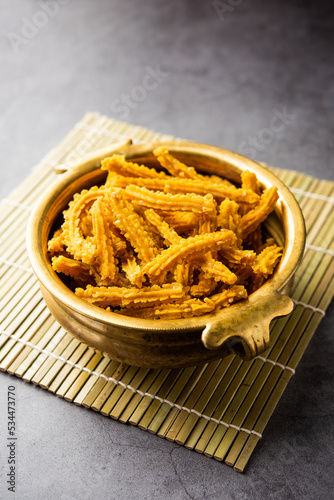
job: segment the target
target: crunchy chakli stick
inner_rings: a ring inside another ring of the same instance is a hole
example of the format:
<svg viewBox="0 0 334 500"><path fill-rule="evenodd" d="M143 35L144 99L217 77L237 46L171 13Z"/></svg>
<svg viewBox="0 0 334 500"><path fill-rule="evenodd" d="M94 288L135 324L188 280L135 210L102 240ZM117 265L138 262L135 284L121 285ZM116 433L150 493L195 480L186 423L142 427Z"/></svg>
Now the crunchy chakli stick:
<svg viewBox="0 0 334 500"><path fill-rule="evenodd" d="M238 277L223 263L212 258L208 258L205 262L201 267L204 274L203 275L205 279L212 278L217 282L220 281L231 285L235 283Z"/></svg>
<svg viewBox="0 0 334 500"><path fill-rule="evenodd" d="M47 244L54 271L71 277L69 286L74 287L77 296L97 306L122 314L140 318L159 319L189 318L217 311L247 297L267 280L274 271L282 255L282 249L270 238L263 244L261 225L274 208L278 197L277 189L273 187L264 192L254 173L246 171L241 174L241 187L236 187L227 180L213 175L203 175L171 155L165 147L153 151L163 170L157 169L126 160L124 156L115 155L102 161L102 168L108 172L106 183L100 187L95 186L76 194L63 214L65 223L54 232Z"/></svg>
<svg viewBox="0 0 334 500"><path fill-rule="evenodd" d="M168 151L166 147L161 147L154 150L153 152L156 157L161 165L173 176L191 179L198 179L201 177L194 168L186 165L171 155Z"/></svg>
<svg viewBox="0 0 334 500"><path fill-rule="evenodd" d="M163 209L187 211L192 211L196 213L208 212L213 213L215 210L216 204L213 198L210 194L203 196L190 193L184 194L176 194L166 193L159 191L152 191L146 188L133 185L129 185L125 190L125 194L126 198L138 204L155 209Z"/></svg>
<svg viewBox="0 0 334 500"><path fill-rule="evenodd" d="M108 285L115 281L118 272L117 261L115 256L113 244L107 221L105 202L99 197L94 203L91 209L92 219L93 242L95 246L95 258L97 262L101 278L103 284Z"/></svg>
<svg viewBox="0 0 334 500"><path fill-rule="evenodd" d="M208 298L203 300L196 298L189 298L180 303L170 304L166 304L152 308L152 307L143 309L131 308L125 310L125 314L131 316L148 319L171 319L188 318L205 314L212 312L215 308L215 304Z"/></svg>
<svg viewBox="0 0 334 500"><path fill-rule="evenodd" d="M227 307L233 303L237 301L242 299L246 299L248 295L247 291L244 286L240 285L235 285L230 288L226 289L219 293L210 297L214 304L216 308L223 307Z"/></svg>
<svg viewBox="0 0 334 500"><path fill-rule="evenodd" d="M189 194L204 196L210 195L219 201L229 198L240 203L246 203L253 204L258 202L259 196L251 190L237 188L233 185L220 184L209 180L187 179L174 177L158 178L123 177L119 175L115 175L108 180L109 186L124 188L128 186L135 186L148 189L153 191L184 195Z"/></svg>
<svg viewBox="0 0 334 500"><path fill-rule="evenodd" d="M223 229L229 229L236 233L237 233L240 222L241 217L239 213L239 205L235 201L228 199L224 199L226 200L222 201L219 207L219 214L217 218L217 222L219 227Z"/></svg>
<svg viewBox="0 0 334 500"><path fill-rule="evenodd" d="M257 256L255 262L252 267L255 274L261 274L266 278L273 273L274 269L278 263L282 254L283 249L275 244L276 245L269 246L263 249L261 253Z"/></svg>
<svg viewBox="0 0 334 500"><path fill-rule="evenodd" d="M88 210L94 201L103 196L104 192L103 188L98 188L95 186L88 190L84 190L79 194L75 195L73 201L69 203L69 207L67 211L64 212L65 221L62 227L63 231L63 238L68 251L73 255L76 260L81 260L85 263L90 264L94 262L96 248L92 241L88 238L85 238L81 227L81 215Z"/></svg>
<svg viewBox="0 0 334 500"><path fill-rule="evenodd" d="M159 210L159 215L178 233L186 233L193 230L198 224L198 214L192 212L172 211L165 211Z"/></svg>
<svg viewBox="0 0 334 500"><path fill-rule="evenodd" d="M48 242L48 250L52 256L53 255L65 251L65 246L63 229L61 228L60 228L55 231L54 235Z"/></svg>
<svg viewBox="0 0 334 500"><path fill-rule="evenodd" d="M75 291L76 295L84 299L93 304L103 304L103 306L122 307L134 306L141 307L146 307L150 305L155 305L174 300L181 299L185 296L185 290L183 286L177 283L167 284L160 286L155 285L139 289L135 287L126 288L124 287L96 287L88 285L86 289L78 288Z"/></svg>
<svg viewBox="0 0 334 500"><path fill-rule="evenodd" d="M129 252L122 258L121 263L122 269L130 283L138 288L142 288L143 278L141 268L138 264L135 256L133 252Z"/></svg>
<svg viewBox="0 0 334 500"><path fill-rule="evenodd" d="M152 168L147 167L133 162L126 161L124 156L115 154L113 157L107 158L102 161L102 166L101 168L108 171L125 177L162 178L168 177L164 172L159 172Z"/></svg>
<svg viewBox="0 0 334 500"><path fill-rule="evenodd" d="M274 208L279 196L278 195L277 188L274 186L264 192L261 197L259 203L255 207L242 217L239 226L241 235L243 239L256 229L267 217L274 209Z"/></svg>
<svg viewBox="0 0 334 500"><path fill-rule="evenodd" d="M182 239L173 228L170 227L168 223L164 220L152 209L145 210L145 215L149 222L156 227L159 232L164 239L169 245L174 244L179 244Z"/></svg>
<svg viewBox="0 0 334 500"><path fill-rule="evenodd" d="M119 229L124 236L131 244L138 255L139 259L144 263L149 262L159 253L152 237L143 226L144 225L142 219L135 211L133 207L124 197L122 191L115 191L108 196L108 200L110 204L110 209L115 226Z"/></svg>
<svg viewBox="0 0 334 500"><path fill-rule="evenodd" d="M233 232L228 230L222 230L216 232L192 237L182 240L181 243L172 245L162 252L144 267L144 273L150 276L156 276L163 272L171 269L182 260L195 253L204 253L210 249L213 246L220 248L225 245L227 246L231 245L235 242L236 238Z"/></svg>
<svg viewBox="0 0 334 500"><path fill-rule="evenodd" d="M171 155L168 151L166 147L158 147L153 152L159 162L172 176L190 179L194 179L208 181L221 184L225 184L227 186L233 186L228 180L214 175L202 175L198 173L194 167L190 167L186 165Z"/></svg>
<svg viewBox="0 0 334 500"><path fill-rule="evenodd" d="M68 276L70 276L82 282L95 283L95 277L98 275L93 267L80 261L73 259L60 255L52 258L52 268L58 273L62 273Z"/></svg>
<svg viewBox="0 0 334 500"><path fill-rule="evenodd" d="M242 172L241 177L242 184L242 188L247 190L251 190L257 194L258 195L262 194L261 193L261 189L255 173L251 172L247 171Z"/></svg>

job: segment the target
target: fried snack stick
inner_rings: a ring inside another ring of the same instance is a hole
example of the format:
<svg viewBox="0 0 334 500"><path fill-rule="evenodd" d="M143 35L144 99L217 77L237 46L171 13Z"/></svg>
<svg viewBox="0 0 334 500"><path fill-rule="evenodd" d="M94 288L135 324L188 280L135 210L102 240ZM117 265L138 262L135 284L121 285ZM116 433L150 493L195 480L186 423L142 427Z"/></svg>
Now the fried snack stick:
<svg viewBox="0 0 334 500"><path fill-rule="evenodd" d="M160 164L173 176L182 178L187 179L192 179L203 180L212 182L217 183L223 183L226 185L233 186L230 182L220 177L214 175L210 175L204 176L198 173L195 168L188 166L171 155L167 149L167 148L162 146L162 147L157 148L152 152L157 158Z"/></svg>
<svg viewBox="0 0 334 500"><path fill-rule="evenodd" d="M219 293L211 296L210 299L215 305L216 308L218 309L230 306L233 303L237 301L242 299L246 299L248 295L246 290L244 286L240 285L235 285L227 289L226 289Z"/></svg>
<svg viewBox="0 0 334 500"><path fill-rule="evenodd" d="M242 184L242 188L247 190L251 190L257 194L257 195L261 195L261 190L259 182L258 182L256 174L252 172L250 172L246 170L246 171L242 172L241 177Z"/></svg>
<svg viewBox="0 0 334 500"><path fill-rule="evenodd" d="M253 191L255 193L260 196L262 191L261 188L260 184L258 181L255 173L247 171L243 171L241 175L241 182L242 180L241 187L244 189ZM239 212L242 217L252 209L254 208L254 202L253 204L249 203L243 203L240 205Z"/></svg>
<svg viewBox="0 0 334 500"><path fill-rule="evenodd" d="M87 214L81 217L80 225L81 227L82 233L85 238L94 236L92 234L93 225L92 227L92 216L90 212L90 210Z"/></svg>
<svg viewBox="0 0 334 500"><path fill-rule="evenodd" d="M210 233L205 235L199 235L185 239L183 239L181 243L172 245L161 253L150 262L145 265L143 271L145 273L149 276L157 276L163 272L170 270L184 259L195 253L205 253L212 248L220 248L224 246L234 245L236 238L233 232L228 230L222 230L214 233Z"/></svg>
<svg viewBox="0 0 334 500"><path fill-rule="evenodd" d="M62 228L58 228L60 229L56 230L52 238L48 242L48 251L53 255L60 253L65 251L65 246L63 230Z"/></svg>
<svg viewBox="0 0 334 500"><path fill-rule="evenodd" d="M217 277L217 271L222 271L222 264L216 261L217 253L216 249L207 252L201 267L200 265L201 272L199 276L199 280L197 285L193 285L191 289L191 295L196 296L209 295L213 292L217 285L217 279L218 281L222 278L225 282L225 273L218 278ZM199 214L199 223L198 234L207 234L216 231L217 227L217 214L210 218L207 214ZM228 276L228 281L232 276ZM225 267L224 265L225 270L230 271ZM229 272L228 274L233 274Z"/></svg>
<svg viewBox="0 0 334 500"><path fill-rule="evenodd" d="M199 215L198 228L198 234L202 235L205 234L211 233L216 231L217 227L217 213L215 212L211 214L205 213L203 213Z"/></svg>
<svg viewBox="0 0 334 500"><path fill-rule="evenodd" d="M52 257L52 268L58 273L62 273L75 279L87 283L94 284L99 277L95 270L92 266L85 264L80 261L76 260L64 256Z"/></svg>
<svg viewBox="0 0 334 500"><path fill-rule="evenodd" d="M192 211L196 213L208 212L211 213L215 212L215 208L216 204L211 195L200 196L198 195L189 193L185 194L174 194L148 190L144 187L139 187L134 185L130 185L125 190L125 194L126 198L138 204L157 209L163 209L187 211Z"/></svg>
<svg viewBox="0 0 334 500"><path fill-rule="evenodd" d="M162 219L153 209L145 210L145 215L150 222L155 225L164 239L168 245L176 244L180 244L183 239L169 226L167 222ZM191 284L194 267L194 259L189 258L176 266L174 274L175 281L183 285L183 286L187 286ZM166 270L157 277L151 277L151 281L158 279L157 284L161 284L164 280L167 274Z"/></svg>
<svg viewBox="0 0 334 500"><path fill-rule="evenodd" d="M224 247L220 250L219 254L227 261L229 265L252 264L255 262L256 255L254 251L250 250L241 250L233 246L234 247Z"/></svg>
<svg viewBox="0 0 334 500"><path fill-rule="evenodd" d="M185 286L191 286L193 282L193 274L195 269L198 262L198 256L195 254L190 256L185 260L184 260L179 264L177 264L175 268L174 275L175 281Z"/></svg>
<svg viewBox="0 0 334 500"><path fill-rule="evenodd" d="M157 158L160 164L173 176L185 178L190 179L199 179L200 177L196 170L192 167L186 165L174 157L170 154L166 147L160 147L153 150L153 153Z"/></svg>
<svg viewBox="0 0 334 500"><path fill-rule="evenodd" d="M236 275L229 270L224 264L211 257L217 252L209 251L206 255L203 262L200 266L203 272L203 280L206 282L200 283L191 288L197 293L204 288L209 294L216 286L216 281L222 281L229 284L233 284L237 279ZM178 234L169 227L167 223L160 218L153 210L147 210L145 214L151 222L156 224L162 235L169 243L169 244L180 245L183 240ZM176 281L185 285L190 283L191 278L194 267L194 260L189 259L177 265L176 274L175 272ZM200 215L201 221L199 235L204 234L213 233L216 225L216 220L205 215ZM211 287L208 286L211 278Z"/></svg>
<svg viewBox="0 0 334 500"><path fill-rule="evenodd" d="M112 173L127 177L157 178L164 178L169 177L163 172L159 172L153 168L150 168L144 165L140 165L136 163L126 161L124 155L120 155L114 154L113 156L105 159L101 162L102 169Z"/></svg>
<svg viewBox="0 0 334 500"><path fill-rule="evenodd" d="M75 291L76 295L84 299L93 304L102 306L121 307L146 307L163 303L164 302L170 302L174 300L181 299L185 296L185 290L183 286L177 283L167 284L160 287L156 285L139 289L135 287L128 288L122 287L96 287L88 285L86 289L78 288Z"/></svg>
<svg viewBox="0 0 334 500"><path fill-rule="evenodd" d="M182 239L175 230L170 227L168 223L161 218L154 209L149 209L145 211L145 216L150 223L155 226L161 235L168 244L168 245L180 243Z"/></svg>
<svg viewBox="0 0 334 500"><path fill-rule="evenodd" d="M84 190L79 194L74 195L74 199L69 204L68 210L64 212L65 221L62 226L64 239L68 251L73 255L76 260L80 260L87 264L92 264L94 260L94 256L96 248L94 244L88 238L84 238L82 230L80 225L82 213L89 208L92 203L105 194L104 188L99 188L95 186L89 190Z"/></svg>
<svg viewBox="0 0 334 500"><path fill-rule="evenodd" d="M266 278L273 273L275 268L279 261L282 254L282 247L278 247L275 243L275 245L269 246L263 249L259 255L257 255L255 262L252 267L254 273L262 275Z"/></svg>
<svg viewBox="0 0 334 500"><path fill-rule="evenodd" d="M138 288L142 288L143 277L141 272L141 268L138 264L135 256L132 252L128 252L121 260L121 267L130 283Z"/></svg>
<svg viewBox="0 0 334 500"><path fill-rule="evenodd" d="M109 212L108 222L110 237L114 248L115 254L116 256L124 254L127 248L127 243L116 226L113 225L112 219L110 216L110 210Z"/></svg>
<svg viewBox="0 0 334 500"><path fill-rule="evenodd" d="M207 296L211 294L217 286L217 282L212 278L205 278L205 274L200 272L198 284L193 285L190 290L190 294L195 297Z"/></svg>
<svg viewBox="0 0 334 500"><path fill-rule="evenodd" d="M100 198L95 201L90 211L92 216L92 224L93 242L96 248L95 252L99 273L101 277L102 284L109 285L114 282L118 272L118 268L117 266L118 262L115 256L113 244L109 230L109 226L106 219L106 208L103 200Z"/></svg>
<svg viewBox="0 0 334 500"><path fill-rule="evenodd" d="M198 222L198 215L192 212L172 211L167 211L159 210L159 214L176 232L181 233L186 233L192 230L197 226Z"/></svg>
<svg viewBox="0 0 334 500"><path fill-rule="evenodd" d="M201 266L203 273L204 280L205 279L213 278L216 282L221 281L225 283L230 285L234 284L237 280L237 276L225 265L223 263L212 258L206 258L205 262Z"/></svg>
<svg viewBox="0 0 334 500"><path fill-rule="evenodd" d="M255 263L252 267L253 273L251 277L250 289L250 293L252 293L262 286L268 277L273 273L275 268L279 261L282 253L282 248L275 245L265 247L257 257Z"/></svg>
<svg viewBox="0 0 334 500"><path fill-rule="evenodd" d="M204 299L204 301L197 298L190 298L192 299L187 299L180 303L170 304L166 304L153 308L151 307L143 309L133 308L120 312L126 315L149 319L170 319L189 318L195 316L200 316L212 312L216 305L208 298Z"/></svg>
<svg viewBox="0 0 334 500"><path fill-rule="evenodd" d="M219 213L217 219L218 226L223 229L228 229L232 230L236 235L238 232L238 228L241 218L239 212L239 205L234 201L228 199L224 199L219 206Z"/></svg>
<svg viewBox="0 0 334 500"><path fill-rule="evenodd" d="M173 177L168 177L163 179L157 178L153 179L134 177L126 177L115 175L110 180L109 186L124 188L128 186L133 187L149 189L155 191L161 191L167 193L183 195L204 196L211 195L219 201L229 198L237 202L253 204L258 202L259 196L252 191L237 188L233 185L218 184L207 180L201 180L185 179ZM160 207L151 207L155 209ZM179 210L179 208L174 209Z"/></svg>
<svg viewBox="0 0 334 500"><path fill-rule="evenodd" d="M261 196L260 201L255 207L242 217L239 226L242 239L244 239L258 227L267 217L274 209L276 203L279 197L277 190L278 189L274 186L264 192Z"/></svg>
<svg viewBox="0 0 334 500"><path fill-rule="evenodd" d="M143 220L135 211L132 205L125 199L121 190L119 190L114 192L108 193L107 197L109 204L110 211L114 224L131 244L138 256L140 260L144 263L150 262L157 255L158 251L151 236L143 226Z"/></svg>

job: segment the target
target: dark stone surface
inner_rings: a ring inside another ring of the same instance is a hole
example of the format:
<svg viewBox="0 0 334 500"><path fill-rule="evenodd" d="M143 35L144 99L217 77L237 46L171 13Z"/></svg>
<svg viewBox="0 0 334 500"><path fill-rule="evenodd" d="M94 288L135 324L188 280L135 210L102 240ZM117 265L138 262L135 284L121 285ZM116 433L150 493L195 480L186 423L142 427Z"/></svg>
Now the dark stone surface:
<svg viewBox="0 0 334 500"><path fill-rule="evenodd" d="M5 197L46 153L55 146L87 111L96 111L166 133L228 148L283 168L294 169L321 178L334 180L333 111L334 86L333 43L333 3L329 1L228 0L219 2L149 0L145 2L110 0L55 0L48 2L50 15L41 15L43 1L3 0L1 4L0 37L1 71L0 114L0 196ZM333 337L334 309L332 304L318 329L267 427L244 475L239 474L226 466L149 434L62 401L43 390L4 374L0 374L1 498L38 499L93 499L98 498L241 499L327 499L333 497ZM10 382L17 386L18 464L17 494L13 496L6 488L6 393ZM164 72L159 85L143 94L136 87L142 87L150 67ZM120 106L126 95L134 96L130 106ZM274 117L283 112L285 124ZM46 24L36 29L29 23Z"/></svg>

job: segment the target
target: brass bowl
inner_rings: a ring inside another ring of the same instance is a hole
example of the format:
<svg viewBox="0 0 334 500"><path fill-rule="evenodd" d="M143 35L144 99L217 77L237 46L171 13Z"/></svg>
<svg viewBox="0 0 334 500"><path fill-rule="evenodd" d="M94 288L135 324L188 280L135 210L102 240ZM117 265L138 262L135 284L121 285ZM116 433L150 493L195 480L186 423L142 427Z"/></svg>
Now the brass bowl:
<svg viewBox="0 0 334 500"><path fill-rule="evenodd" d="M271 278L248 298L216 313L188 319L158 320L138 319L106 311L79 298L66 286L52 269L47 252L47 242L52 229L74 194L84 189L104 182L107 173L99 169L101 154L64 174L39 201L30 218L27 234L27 246L30 262L39 282L44 299L55 318L65 329L85 343L107 354L113 359L133 365L148 367L169 367L173 368L203 364L234 352L246 359L251 359L270 347L269 326L273 318L291 313L293 303L286 293L303 254L305 242L304 220L298 204L288 189L277 177L255 162L226 150L210 146L185 142L163 143L173 155L202 172L223 176L238 184L241 171L248 170L254 172L263 187L268 188L275 184L280 195L271 224L277 240L283 235L284 252L280 263ZM157 167L157 161L151 151L160 144L149 143L141 145L125 145L121 151L127 159Z"/></svg>

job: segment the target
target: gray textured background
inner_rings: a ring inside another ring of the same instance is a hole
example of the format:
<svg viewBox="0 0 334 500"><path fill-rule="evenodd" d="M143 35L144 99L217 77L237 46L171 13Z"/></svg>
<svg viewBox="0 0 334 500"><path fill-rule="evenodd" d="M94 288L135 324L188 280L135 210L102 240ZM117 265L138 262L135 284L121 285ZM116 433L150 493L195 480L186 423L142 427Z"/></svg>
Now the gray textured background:
<svg viewBox="0 0 334 500"><path fill-rule="evenodd" d="M322 178L334 180L333 155L333 101L334 95L333 32L333 8L330 1L224 0L218 2L188 1L52 0L53 14L41 15L43 0L2 0L0 22L1 88L0 97L0 196L4 197L51 148L55 146L87 111L96 111L162 132L228 148L283 168L294 169ZM24 499L155 499L159 498L182 499L327 499L333 497L333 340L334 308L332 303L269 424L243 476L226 466L132 427L124 425L59 399L45 391L0 373L0 497ZM18 466L17 495L9 494L6 489L6 396L9 383L17 386ZM158 66L164 74L156 88L147 91L144 99L137 87L143 87L148 69ZM132 93L136 98L131 107L120 110L120 101ZM284 112L286 119L282 127L274 116Z"/></svg>

